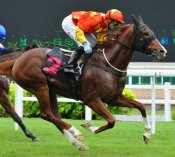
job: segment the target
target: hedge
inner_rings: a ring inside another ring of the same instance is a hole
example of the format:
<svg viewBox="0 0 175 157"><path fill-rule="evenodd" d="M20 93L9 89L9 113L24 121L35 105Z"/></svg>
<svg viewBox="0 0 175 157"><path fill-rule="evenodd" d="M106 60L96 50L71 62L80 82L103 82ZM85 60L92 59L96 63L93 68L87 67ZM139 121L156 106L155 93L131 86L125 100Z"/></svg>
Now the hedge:
<svg viewBox="0 0 175 157"><path fill-rule="evenodd" d="M85 105L81 103L74 103L66 102L62 102L60 103L59 104L59 112L62 118L75 119L84 119L85 115ZM40 117L40 114L39 105L37 101L26 101L22 104L24 104L24 110L23 108L24 113L24 117ZM118 107L113 107L106 105L112 114L128 114L131 110L130 108L126 108L126 109ZM15 84L11 84L10 87L9 98L12 104L12 106L14 106L15 98ZM133 99L137 98L136 97L135 93L128 89L125 89L123 93L124 95L129 97ZM8 115L0 105L0 117L8 117ZM95 113L93 111L93 116L92 114L93 119L99 119L102 117L100 117ZM24 96L33 96L32 94L26 91L24 91Z"/></svg>

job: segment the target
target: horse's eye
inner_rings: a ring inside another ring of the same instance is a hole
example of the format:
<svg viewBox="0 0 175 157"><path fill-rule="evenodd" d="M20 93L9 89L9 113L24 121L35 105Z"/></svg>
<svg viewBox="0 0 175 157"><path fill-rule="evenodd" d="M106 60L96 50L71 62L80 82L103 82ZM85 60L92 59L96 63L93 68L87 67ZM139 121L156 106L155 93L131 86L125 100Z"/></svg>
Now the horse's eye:
<svg viewBox="0 0 175 157"><path fill-rule="evenodd" d="M144 32L145 37L146 36L149 36L149 32Z"/></svg>

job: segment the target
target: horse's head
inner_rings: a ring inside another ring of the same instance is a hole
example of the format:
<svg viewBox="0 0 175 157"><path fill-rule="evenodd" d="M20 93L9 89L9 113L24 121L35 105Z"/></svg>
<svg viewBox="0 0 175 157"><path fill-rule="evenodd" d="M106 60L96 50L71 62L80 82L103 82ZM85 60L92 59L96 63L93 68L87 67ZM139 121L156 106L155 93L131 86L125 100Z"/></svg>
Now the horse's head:
<svg viewBox="0 0 175 157"><path fill-rule="evenodd" d="M144 23L141 17L142 16L138 16L132 15L133 20L135 25L135 37L133 45L134 49L134 50L143 52L144 53L148 55L149 55L153 56L155 60L159 60L157 61L163 60L166 55L167 51L166 50L157 39L152 30L145 24Z"/></svg>

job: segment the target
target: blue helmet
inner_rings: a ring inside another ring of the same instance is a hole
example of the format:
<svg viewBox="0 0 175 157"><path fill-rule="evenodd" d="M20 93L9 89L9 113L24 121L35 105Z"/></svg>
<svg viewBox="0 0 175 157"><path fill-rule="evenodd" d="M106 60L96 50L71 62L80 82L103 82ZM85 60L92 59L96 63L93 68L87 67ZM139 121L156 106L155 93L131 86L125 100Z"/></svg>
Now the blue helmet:
<svg viewBox="0 0 175 157"><path fill-rule="evenodd" d="M0 24L0 39L5 39L6 37L6 30L3 25Z"/></svg>

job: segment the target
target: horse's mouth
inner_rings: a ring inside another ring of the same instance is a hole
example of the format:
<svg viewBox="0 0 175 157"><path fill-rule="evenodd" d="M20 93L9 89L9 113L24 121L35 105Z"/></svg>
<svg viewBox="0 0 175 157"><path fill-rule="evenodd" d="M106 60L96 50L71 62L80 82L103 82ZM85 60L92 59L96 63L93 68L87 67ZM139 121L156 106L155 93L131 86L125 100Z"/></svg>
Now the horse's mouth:
<svg viewBox="0 0 175 157"><path fill-rule="evenodd" d="M164 59L166 56L166 51L162 50L163 49L158 50L154 49L149 49L149 52L152 57L153 57L153 61L160 61L164 60Z"/></svg>

